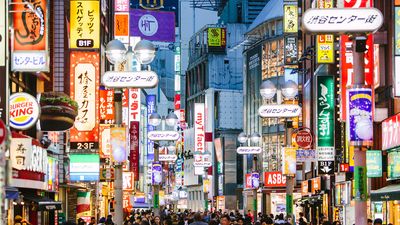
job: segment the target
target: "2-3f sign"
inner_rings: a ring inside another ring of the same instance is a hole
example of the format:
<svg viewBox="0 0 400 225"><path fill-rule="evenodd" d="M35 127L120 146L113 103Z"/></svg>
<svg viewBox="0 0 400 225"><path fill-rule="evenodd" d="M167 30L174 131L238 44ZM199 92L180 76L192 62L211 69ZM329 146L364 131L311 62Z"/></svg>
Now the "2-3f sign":
<svg viewBox="0 0 400 225"><path fill-rule="evenodd" d="M333 175L335 171L334 172L335 166L335 165L334 161L318 161L318 174L321 175Z"/></svg>

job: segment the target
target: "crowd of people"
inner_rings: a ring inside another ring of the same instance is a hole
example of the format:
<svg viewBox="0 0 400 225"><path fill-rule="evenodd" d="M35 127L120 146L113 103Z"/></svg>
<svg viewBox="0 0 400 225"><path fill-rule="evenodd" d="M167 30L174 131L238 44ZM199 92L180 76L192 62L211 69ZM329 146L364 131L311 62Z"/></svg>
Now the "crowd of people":
<svg viewBox="0 0 400 225"><path fill-rule="evenodd" d="M168 209L161 211L160 216L155 215L151 210L140 210L133 211L130 215L126 217L123 225L311 225L304 216L304 214L300 212L299 216L293 224L290 217L288 218L282 214L276 215L271 214L265 215L259 213L257 219L254 216L250 210L249 210L247 214L243 215L237 211L228 213L220 211L212 212L207 211L203 213L187 210L174 212ZM103 217L97 221L93 216L89 225L120 225L114 223L111 214L107 218ZM336 221L332 223L328 221L326 217L322 216L319 222L320 225L341 225L340 222ZM79 219L78 223L70 222L63 223L66 225L88 225L83 219ZM382 225L382 221L380 218L373 221L369 219L368 221L368 225Z"/></svg>

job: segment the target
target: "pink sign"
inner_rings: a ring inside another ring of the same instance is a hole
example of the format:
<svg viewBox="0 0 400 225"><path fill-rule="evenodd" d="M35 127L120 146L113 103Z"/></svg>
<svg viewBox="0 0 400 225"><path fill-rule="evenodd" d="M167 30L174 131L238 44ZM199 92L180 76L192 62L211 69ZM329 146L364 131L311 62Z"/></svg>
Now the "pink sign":
<svg viewBox="0 0 400 225"><path fill-rule="evenodd" d="M387 119L382 122L382 150L386 150L395 147L400 146L400 113L399 113Z"/></svg>
<svg viewBox="0 0 400 225"><path fill-rule="evenodd" d="M120 12L125 12L129 11L129 0L115 0L115 11Z"/></svg>

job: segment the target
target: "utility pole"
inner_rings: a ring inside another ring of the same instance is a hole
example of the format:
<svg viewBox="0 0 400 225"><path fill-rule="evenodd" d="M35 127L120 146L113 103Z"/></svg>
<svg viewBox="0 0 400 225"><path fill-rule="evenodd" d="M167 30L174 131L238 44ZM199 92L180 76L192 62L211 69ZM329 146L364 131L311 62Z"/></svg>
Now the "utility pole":
<svg viewBox="0 0 400 225"><path fill-rule="evenodd" d="M118 224L123 224L123 188L122 163L116 163L114 167L115 171L115 175L114 190L115 194L114 198L115 202L115 223ZM115 91L114 98L115 112L115 116L116 126L122 126L122 94L121 89L116 89Z"/></svg>
<svg viewBox="0 0 400 225"><path fill-rule="evenodd" d="M364 188L367 181L366 172L366 153L363 149L363 145L359 145L354 147L354 175L359 174L359 184L355 191L356 192L355 205L355 212L356 218L355 225L363 225L367 224L367 205L366 196L362 195L363 191L360 189ZM352 86L356 88L357 87L365 87L365 61L366 41L366 36L355 36L353 40L353 69L354 73L352 77ZM360 193L360 196L357 196L357 193Z"/></svg>
<svg viewBox="0 0 400 225"><path fill-rule="evenodd" d="M286 176L286 213L287 217L292 219L292 224L294 224L293 221L293 192L295 185L295 175L291 174ZM291 120L286 120L285 126L286 140L286 147L292 147L292 141L293 125Z"/></svg>
<svg viewBox="0 0 400 225"><path fill-rule="evenodd" d="M159 199L159 197L160 185L156 184L158 185L153 185L153 199L154 215L156 216L160 216ZM158 162L159 160L159 145L158 141L157 144L155 141L154 146L154 162Z"/></svg>
<svg viewBox="0 0 400 225"><path fill-rule="evenodd" d="M257 210L257 204L258 206L257 199L257 188L253 188L253 197L254 213L253 211L254 222L258 221L257 220L258 213ZM257 156L256 153L253 157L253 171L251 172L256 172L257 170Z"/></svg>

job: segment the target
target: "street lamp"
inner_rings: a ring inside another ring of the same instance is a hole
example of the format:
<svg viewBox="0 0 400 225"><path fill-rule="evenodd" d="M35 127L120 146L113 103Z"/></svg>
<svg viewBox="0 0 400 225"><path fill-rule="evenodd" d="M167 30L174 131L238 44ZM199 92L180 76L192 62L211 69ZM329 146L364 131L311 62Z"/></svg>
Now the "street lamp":
<svg viewBox="0 0 400 225"><path fill-rule="evenodd" d="M124 219L123 216L123 190L122 165L119 161L115 166L115 184L114 188L115 194L115 209L117 213L115 217L116 224L122 224ZM110 63L115 65L115 71L118 71L118 65L126 60L127 56L127 50L125 46L121 41L117 40L112 40L107 44L105 52L107 58ZM134 51L134 53L139 62L143 64L149 64L154 58L155 54L155 50L153 45L147 41L140 41L137 45L142 46L138 51ZM115 89L114 101L115 107L116 122L116 126L121 126L122 122L122 94L120 88L124 87L120 87ZM150 54L142 54L147 51ZM133 62L127 62L129 64ZM151 57L148 56L151 55Z"/></svg>
<svg viewBox="0 0 400 225"><path fill-rule="evenodd" d="M140 64L150 64L154 59L156 50L152 42L145 40L141 40L141 41L137 43L134 49L134 53L136 57Z"/></svg>

